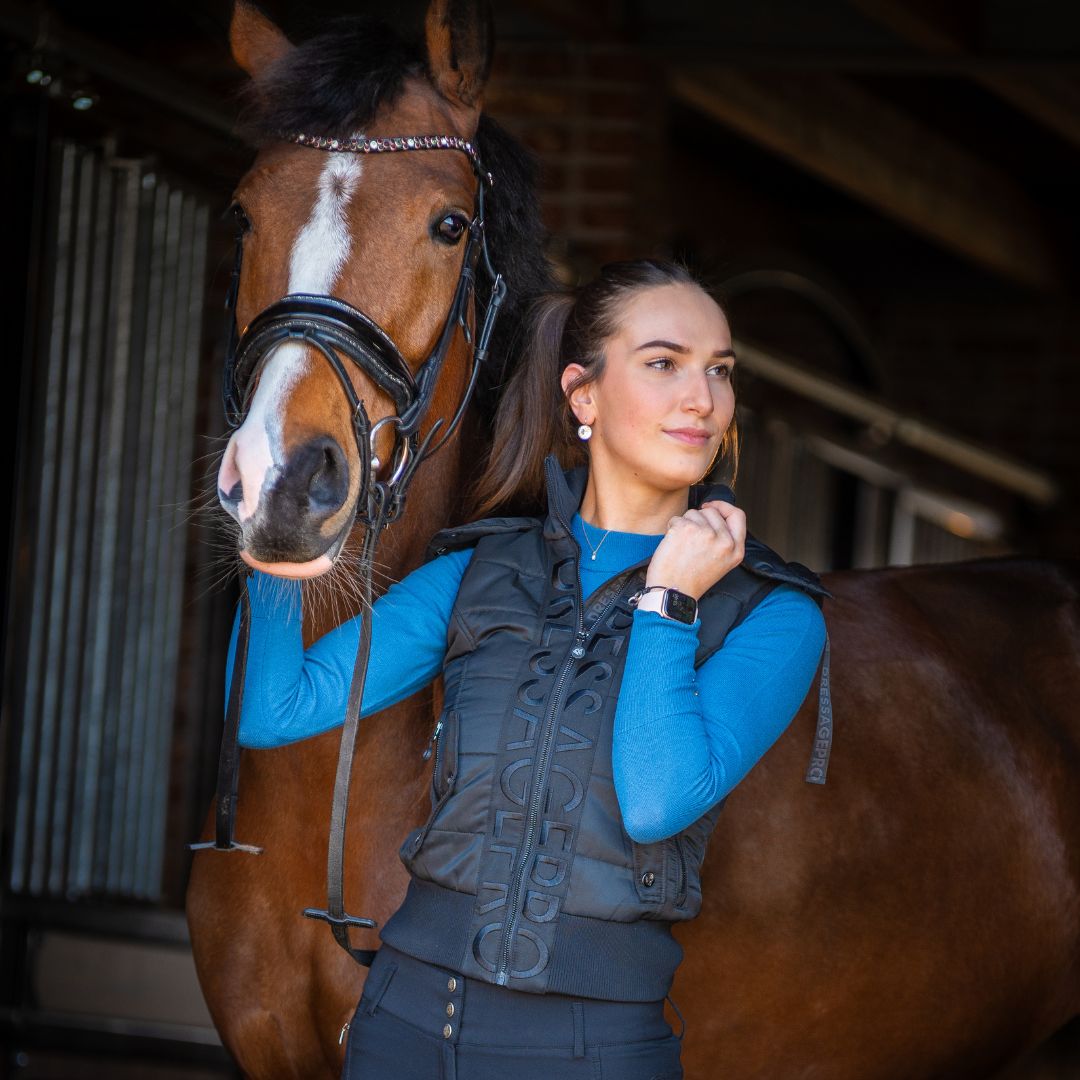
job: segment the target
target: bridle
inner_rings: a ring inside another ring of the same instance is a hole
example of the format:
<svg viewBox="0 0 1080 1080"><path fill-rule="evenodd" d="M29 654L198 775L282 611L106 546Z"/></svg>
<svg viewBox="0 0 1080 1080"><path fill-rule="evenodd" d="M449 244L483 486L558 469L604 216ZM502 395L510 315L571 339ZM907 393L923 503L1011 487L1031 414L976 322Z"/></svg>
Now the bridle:
<svg viewBox="0 0 1080 1080"><path fill-rule="evenodd" d="M335 372L349 403L360 466L361 487L345 537L357 522L365 526L360 563L362 611L372 611L372 557L382 530L402 513L408 488L418 467L447 442L461 421L475 388L508 287L489 258L484 215L484 192L495 184L471 142L458 136L440 135L336 139L299 133L283 133L284 140L327 152L370 154L449 149L467 154L477 178L476 198L460 272L448 313L434 346L415 374L389 334L365 313L329 295L290 294L269 305L237 336L235 313L243 257L244 222L238 224L235 261L226 306L229 328L222 398L227 421L233 429L244 423L256 375L271 353L284 342L304 343L324 358ZM328 901L326 909L308 908L302 914L328 922L338 943L362 964L370 965L375 952L351 947L348 927L375 928L374 920L345 914L343 897L344 843L350 779L371 641L371 618L362 618L360 637L339 748L328 853ZM241 618L219 761L214 840L188 845L194 850L262 852L261 848L234 840L240 753L238 735L250 629L250 604L245 581L241 599ZM466 387L451 419L437 418L422 439L419 432L429 414L441 371L459 328L472 349L472 362ZM372 424L342 357L354 363L393 403L396 411ZM490 280L490 294L479 333L474 338L467 319L476 302L476 272L480 267ZM382 427L391 427L395 435L386 476L374 447Z"/></svg>
<svg viewBox="0 0 1080 1080"><path fill-rule="evenodd" d="M506 291L506 284L490 263L484 216L484 193L494 183L472 143L458 136L435 135L379 138L356 136L342 140L297 133L281 136L288 141L332 153L373 154L448 149L466 153L478 178L475 211L470 223L461 269L447 316L433 348L415 374L390 335L369 316L340 299L326 295L289 294L263 309L236 340L234 316L242 262L243 228L238 230L235 265L227 304L232 329L225 363L223 398L226 417L233 429L243 423L250 401L250 387L261 365L278 346L290 341L306 344L323 356L338 377L349 404L361 469L361 491L356 503L366 507L356 518L370 529L395 520L401 512L409 482L419 464L445 444L461 420L471 398ZM474 301L478 265L490 279L491 295L475 343L469 380L458 407L448 424L439 417L421 442L418 433L429 411L440 375L458 328L471 343L468 315ZM396 412L372 424L341 359L348 358L394 402ZM395 435L389 478L377 479L382 464L375 453L375 442L383 426L393 426Z"/></svg>

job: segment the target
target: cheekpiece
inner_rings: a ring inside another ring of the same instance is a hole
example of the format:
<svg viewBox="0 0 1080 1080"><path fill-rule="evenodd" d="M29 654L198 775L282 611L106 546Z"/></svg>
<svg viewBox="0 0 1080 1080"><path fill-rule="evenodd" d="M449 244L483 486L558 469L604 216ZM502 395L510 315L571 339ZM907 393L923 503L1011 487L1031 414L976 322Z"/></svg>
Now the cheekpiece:
<svg viewBox="0 0 1080 1080"><path fill-rule="evenodd" d="M421 135L397 137L371 138L358 134L342 139L296 132L282 132L281 137L285 140L300 145L329 152L339 152L363 154L423 150L453 149L464 153L468 156L476 174L488 187L494 186L493 176L484 168L476 148L470 141L458 136L448 135Z"/></svg>

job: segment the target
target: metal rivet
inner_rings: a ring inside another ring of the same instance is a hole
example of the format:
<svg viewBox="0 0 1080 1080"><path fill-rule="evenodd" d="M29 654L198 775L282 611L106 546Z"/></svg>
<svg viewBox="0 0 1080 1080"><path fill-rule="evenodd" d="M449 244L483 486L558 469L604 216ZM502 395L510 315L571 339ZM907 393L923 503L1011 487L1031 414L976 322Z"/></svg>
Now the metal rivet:
<svg viewBox="0 0 1080 1080"><path fill-rule="evenodd" d="M446 1013L448 1017L452 1017L455 1011L455 1007L452 1002L448 1002L446 1006Z"/></svg>
<svg viewBox="0 0 1080 1080"><path fill-rule="evenodd" d="M450 992L454 992L457 987L457 981L453 976L448 979L447 987Z"/></svg>
<svg viewBox="0 0 1080 1080"><path fill-rule="evenodd" d="M453 1032L452 1026L449 1023L444 1025L443 1030L442 1028L444 1038L450 1038Z"/></svg>
<svg viewBox="0 0 1080 1080"><path fill-rule="evenodd" d="M653 887L655 880L655 874L651 871L646 871L641 878L642 885L646 887Z"/></svg>

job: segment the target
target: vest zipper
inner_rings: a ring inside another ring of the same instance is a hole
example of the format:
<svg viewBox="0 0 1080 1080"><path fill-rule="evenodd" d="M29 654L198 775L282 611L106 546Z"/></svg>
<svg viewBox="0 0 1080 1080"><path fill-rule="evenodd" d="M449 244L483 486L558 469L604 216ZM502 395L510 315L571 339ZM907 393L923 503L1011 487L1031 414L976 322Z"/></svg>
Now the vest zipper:
<svg viewBox="0 0 1080 1080"><path fill-rule="evenodd" d="M561 514L556 509L555 516L579 552L574 564L574 585L577 602L577 630L573 645L560 670L546 714L540 751L533 774L533 786L522 844L522 854L515 872L509 896L509 914L502 943L500 963L495 976L496 985L508 985L513 942L520 915L518 909L525 872L531 855L546 778L549 754L554 735L562 695L569 675L576 661L584 657L586 644L591 633L601 622L618 600L621 590L617 590L587 629L584 624L584 604L577 565L581 555L581 549Z"/></svg>

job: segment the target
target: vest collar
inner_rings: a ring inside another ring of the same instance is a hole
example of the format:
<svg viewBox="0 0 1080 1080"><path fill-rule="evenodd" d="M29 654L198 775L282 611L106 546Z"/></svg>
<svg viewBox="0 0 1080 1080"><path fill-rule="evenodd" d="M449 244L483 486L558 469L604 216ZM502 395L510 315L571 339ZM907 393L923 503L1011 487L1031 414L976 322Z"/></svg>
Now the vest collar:
<svg viewBox="0 0 1080 1080"><path fill-rule="evenodd" d="M587 486L588 466L581 466L564 471L553 453L545 458L544 467L547 490L548 513L544 528L544 537L555 538L570 536L570 520L580 507ZM721 500L730 503L736 502L732 488L722 484L695 484L689 488L688 506L697 509L704 501Z"/></svg>

